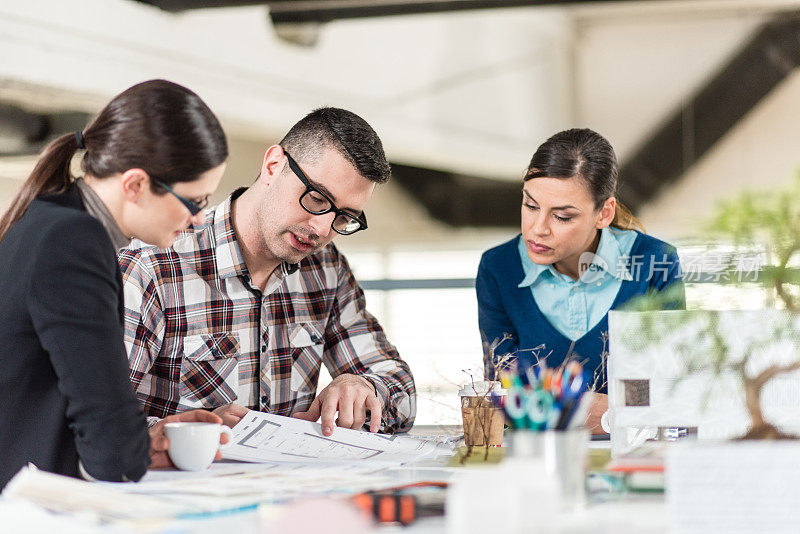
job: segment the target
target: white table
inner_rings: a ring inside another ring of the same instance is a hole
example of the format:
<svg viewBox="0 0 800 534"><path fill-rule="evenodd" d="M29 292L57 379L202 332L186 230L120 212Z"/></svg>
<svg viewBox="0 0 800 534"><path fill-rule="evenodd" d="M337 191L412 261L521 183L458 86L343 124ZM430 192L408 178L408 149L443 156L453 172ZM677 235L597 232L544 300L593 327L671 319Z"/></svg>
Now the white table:
<svg viewBox="0 0 800 534"><path fill-rule="evenodd" d="M200 519L173 521L159 531L174 533L203 533L234 532L243 534L282 530L275 526L302 522L312 530L332 534L339 531L351 534L357 532L358 518L352 518L356 512L344 503L344 495L333 495L309 501L284 505L264 505L259 510L222 514L212 514ZM663 534L669 531L663 495L642 494L625 496L613 496L609 494L590 495L589 505L579 511L561 515L546 531L561 534ZM72 517L54 516L33 507L0 499L0 531L30 531L30 525L43 527L37 530L62 534L77 533L127 534L134 531L119 527L97 526ZM458 468L446 467L447 457L399 467L380 472L382 476L389 476L393 485L401 485L422 481L449 481L455 474L474 467ZM447 530L446 517L421 518L409 527L388 526L366 527L366 531L382 533L400 531L411 534L441 533ZM423 436L459 434L459 426L416 427L411 435ZM197 474L176 472L148 474L149 479L190 479ZM502 511L497 511L499 532L507 532L502 525ZM258 470L260 466L253 464L243 464L242 469ZM215 464L214 468L221 472L233 466ZM534 517L539 513L531 502L530 514ZM490 466L479 466L475 469L494 469Z"/></svg>

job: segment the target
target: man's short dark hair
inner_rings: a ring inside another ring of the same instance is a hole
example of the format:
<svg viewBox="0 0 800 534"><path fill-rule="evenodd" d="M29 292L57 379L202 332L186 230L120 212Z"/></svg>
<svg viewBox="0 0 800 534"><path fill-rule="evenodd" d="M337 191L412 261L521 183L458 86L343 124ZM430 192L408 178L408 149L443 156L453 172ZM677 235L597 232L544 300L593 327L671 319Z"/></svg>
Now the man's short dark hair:
<svg viewBox="0 0 800 534"><path fill-rule="evenodd" d="M280 143L295 159L315 160L320 157L323 149L333 148L351 163L364 178L379 183L385 183L389 179L391 170L378 135L366 121L354 113L340 108L324 107L311 112L293 126Z"/></svg>

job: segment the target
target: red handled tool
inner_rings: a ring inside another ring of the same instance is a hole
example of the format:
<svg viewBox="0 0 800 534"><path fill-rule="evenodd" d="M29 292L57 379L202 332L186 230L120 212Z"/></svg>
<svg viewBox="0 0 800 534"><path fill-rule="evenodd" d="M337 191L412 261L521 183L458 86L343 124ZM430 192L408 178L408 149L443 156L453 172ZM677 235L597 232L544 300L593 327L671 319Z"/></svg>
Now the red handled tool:
<svg viewBox="0 0 800 534"><path fill-rule="evenodd" d="M353 501L360 508L372 516L378 523L399 523L403 525L409 525L420 517L444 514L444 506L446 483L438 482L420 482L412 484L379 490L368 491L354 496Z"/></svg>

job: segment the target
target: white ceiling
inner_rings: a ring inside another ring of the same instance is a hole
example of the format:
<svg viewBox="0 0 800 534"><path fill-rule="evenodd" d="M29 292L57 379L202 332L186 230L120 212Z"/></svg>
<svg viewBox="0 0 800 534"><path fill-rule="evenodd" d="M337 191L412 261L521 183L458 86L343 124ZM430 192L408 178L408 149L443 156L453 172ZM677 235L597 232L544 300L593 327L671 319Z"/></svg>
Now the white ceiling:
<svg viewBox="0 0 800 534"><path fill-rule="evenodd" d="M628 2L566 8L518 8L343 21L321 25L316 46L304 47L282 41L276 34L263 7L208 9L174 15L128 0L33 0L0 4L0 100L13 101L36 111L71 109L93 111L125 87L151 77L165 77L187 85L199 93L220 116L232 137L255 140L279 138L297 119L315 107L328 104L348 108L363 115L380 133L392 161L486 177L518 179L535 146L559 129L597 117L620 116L632 94L638 95L631 78L619 80L612 71L600 84L586 74L596 62L590 53L602 56L604 42L586 41L586 35L611 39L620 25L646 22L744 16L800 7L800 0L709 0ZM663 82L655 93L663 103L639 94L635 104L654 124L676 97L707 73L708 67L734 47L746 25L739 24L731 43L703 43L696 31L680 52L698 45L717 54L683 76L674 89ZM643 133L628 129L629 117L597 126L613 133L616 126L626 146L633 144ZM625 62L624 48L636 49L637 42L608 47ZM627 90L616 99L614 87L622 82ZM673 69L680 73L681 56L657 60L679 62ZM605 34L586 29L610 26Z"/></svg>

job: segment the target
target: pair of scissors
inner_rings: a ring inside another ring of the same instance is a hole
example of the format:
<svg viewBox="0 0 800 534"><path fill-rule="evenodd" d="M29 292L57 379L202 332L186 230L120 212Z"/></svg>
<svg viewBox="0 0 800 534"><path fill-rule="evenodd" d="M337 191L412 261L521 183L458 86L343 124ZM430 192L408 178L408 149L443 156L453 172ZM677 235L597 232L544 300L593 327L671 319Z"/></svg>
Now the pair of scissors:
<svg viewBox="0 0 800 534"><path fill-rule="evenodd" d="M527 417L531 428L535 430L542 430L546 429L551 416L555 400L551 393L545 390L537 388L531 391L527 397L526 408Z"/></svg>

